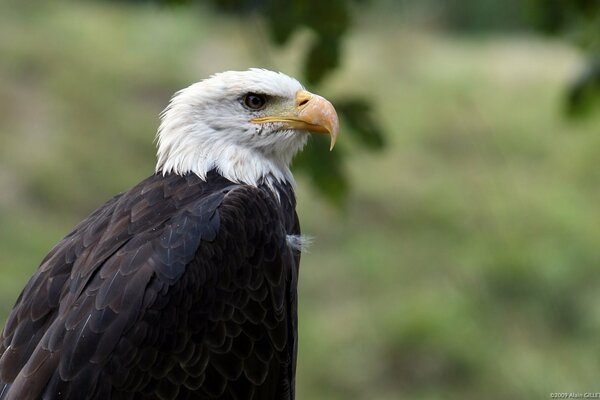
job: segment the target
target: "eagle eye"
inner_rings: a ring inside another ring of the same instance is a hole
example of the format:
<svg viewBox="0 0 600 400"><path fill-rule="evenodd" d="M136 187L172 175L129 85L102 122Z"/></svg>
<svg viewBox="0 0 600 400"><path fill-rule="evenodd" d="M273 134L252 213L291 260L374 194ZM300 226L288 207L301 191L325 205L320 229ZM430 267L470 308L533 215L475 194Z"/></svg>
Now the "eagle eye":
<svg viewBox="0 0 600 400"><path fill-rule="evenodd" d="M243 101L244 105L249 109L254 110L259 110L265 107L267 100L266 96L262 94L253 93L249 93L244 96Z"/></svg>

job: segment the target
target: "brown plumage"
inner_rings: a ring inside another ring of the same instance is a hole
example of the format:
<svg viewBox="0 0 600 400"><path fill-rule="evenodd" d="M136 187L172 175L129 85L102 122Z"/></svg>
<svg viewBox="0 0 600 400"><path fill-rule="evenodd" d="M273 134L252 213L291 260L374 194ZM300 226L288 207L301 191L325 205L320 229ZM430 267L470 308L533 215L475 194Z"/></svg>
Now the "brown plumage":
<svg viewBox="0 0 600 400"><path fill-rule="evenodd" d="M292 397L296 350L296 289L299 254L287 246L286 234L299 234L293 191L286 185L277 186L278 200L271 190L235 184L211 172L206 182L193 175L153 175L129 191L110 200L81 223L50 252L21 294L7 323L0 344L0 380L12 384L10 399L209 399L215 398L280 399Z"/></svg>

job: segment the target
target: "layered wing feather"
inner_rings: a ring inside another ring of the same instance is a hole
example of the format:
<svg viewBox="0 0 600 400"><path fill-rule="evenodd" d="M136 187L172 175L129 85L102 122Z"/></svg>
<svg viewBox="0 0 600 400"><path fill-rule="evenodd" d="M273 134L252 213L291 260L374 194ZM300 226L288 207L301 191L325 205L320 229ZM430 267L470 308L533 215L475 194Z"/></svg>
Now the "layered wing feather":
<svg viewBox="0 0 600 400"><path fill-rule="evenodd" d="M0 399L290 399L293 395L296 342L296 292L298 255L286 246L286 234L299 234L292 189L281 185L277 200L269 190L233 184L212 173L206 183L193 176L153 176L124 194L113 198L84 221L51 251L22 292L6 324L0 344L0 386Z"/></svg>

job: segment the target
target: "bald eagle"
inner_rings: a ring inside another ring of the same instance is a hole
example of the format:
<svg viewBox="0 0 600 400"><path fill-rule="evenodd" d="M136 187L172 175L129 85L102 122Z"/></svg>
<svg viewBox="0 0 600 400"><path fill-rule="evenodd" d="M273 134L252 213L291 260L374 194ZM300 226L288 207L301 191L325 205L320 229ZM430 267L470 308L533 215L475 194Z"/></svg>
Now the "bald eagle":
<svg viewBox="0 0 600 400"><path fill-rule="evenodd" d="M309 132L330 134L332 149L338 133L338 117L330 102L305 90L298 81L285 75L261 69L222 72L179 91L162 114L157 136L158 159L155 173L125 192L115 196L87 217L51 250L21 293L7 321L0 339L0 400L100 399L293 399L297 348L297 293L300 227L295 209L294 181L289 166L293 156L305 145Z"/></svg>

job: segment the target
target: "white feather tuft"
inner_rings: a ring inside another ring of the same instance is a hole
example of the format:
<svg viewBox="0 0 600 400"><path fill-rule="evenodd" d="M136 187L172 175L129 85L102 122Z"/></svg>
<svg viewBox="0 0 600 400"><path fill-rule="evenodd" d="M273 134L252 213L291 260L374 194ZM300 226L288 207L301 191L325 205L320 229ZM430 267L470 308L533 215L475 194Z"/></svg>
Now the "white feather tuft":
<svg viewBox="0 0 600 400"><path fill-rule="evenodd" d="M314 237L306 235L287 235L286 238L287 244L294 250L302 252L307 252L309 248L314 242Z"/></svg>

